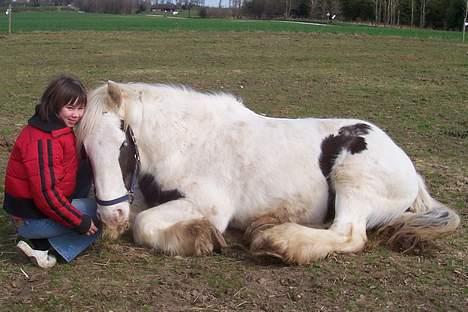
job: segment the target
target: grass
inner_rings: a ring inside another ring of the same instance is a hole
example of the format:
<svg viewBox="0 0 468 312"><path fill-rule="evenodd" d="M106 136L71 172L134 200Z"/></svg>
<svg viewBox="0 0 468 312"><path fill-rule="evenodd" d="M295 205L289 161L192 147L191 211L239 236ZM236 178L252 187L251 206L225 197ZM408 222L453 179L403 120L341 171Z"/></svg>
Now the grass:
<svg viewBox="0 0 468 312"><path fill-rule="evenodd" d="M119 15L79 13L71 11L45 11L43 12L21 12L14 14L13 25L14 32L26 32L41 31L45 32L54 31L134 31L217 31L256 32L260 31L273 32L314 32L335 33L356 34L378 36L396 36L426 39L435 39L461 41L461 32L440 31L420 29L379 27L342 23L317 25L279 21L253 20L209 19L193 18L167 17L159 15ZM8 23L6 15L1 15L0 20L0 32L8 32Z"/></svg>
<svg viewBox="0 0 468 312"><path fill-rule="evenodd" d="M383 127L410 156L426 179L433 195L459 212L464 225L467 221L468 170L466 163L468 116L468 59L466 46L452 41L411 39L400 36L351 36L340 33L232 32L172 31L168 32L60 31L0 35L0 172L3 176L12 141L31 114L42 90L50 77L60 72L69 72L81 77L90 88L106 80L182 83L204 91L226 91L243 98L245 104L253 110L272 116L297 117L356 117L369 120ZM361 311L365 310L412 311L464 311L468 303L466 261L468 242L466 227L462 227L453 235L435 242L419 254L401 254L380 246L372 235L367 249L356 255L336 255L307 267L291 267L253 259L241 249L233 247L216 256L201 258L172 258L154 254L148 250L135 247L127 238L115 243L102 241L71 264L58 266L48 271L38 270L14 251L15 236L4 212L0 212L0 310L11 311L87 310L108 311L148 310L173 311L201 310L218 311Z"/></svg>

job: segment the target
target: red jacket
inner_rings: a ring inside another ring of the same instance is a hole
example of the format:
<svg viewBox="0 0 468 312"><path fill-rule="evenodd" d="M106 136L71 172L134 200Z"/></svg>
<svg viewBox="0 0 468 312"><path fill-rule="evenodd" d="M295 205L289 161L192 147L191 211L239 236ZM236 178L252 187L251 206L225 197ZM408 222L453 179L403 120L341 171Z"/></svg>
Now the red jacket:
<svg viewBox="0 0 468 312"><path fill-rule="evenodd" d="M70 204L70 199L75 189L78 166L78 158L76 148L76 141L73 129L68 127L56 117L51 118L48 123L43 121L35 114L18 136L9 159L5 179L5 188L4 209L11 215L22 218L50 218L67 227L76 229L79 233L86 233L91 225L91 218L83 214Z"/></svg>

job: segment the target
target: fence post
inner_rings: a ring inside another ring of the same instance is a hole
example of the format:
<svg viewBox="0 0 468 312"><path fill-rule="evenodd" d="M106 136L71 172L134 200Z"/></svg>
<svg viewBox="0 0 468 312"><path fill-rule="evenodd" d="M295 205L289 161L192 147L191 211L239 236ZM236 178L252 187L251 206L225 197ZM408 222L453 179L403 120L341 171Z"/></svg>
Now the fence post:
<svg viewBox="0 0 468 312"><path fill-rule="evenodd" d="M466 26L468 26L468 19L467 21L468 15L468 0L466 0L465 11L465 19L463 21L463 38L462 42L464 43L465 42L465 38Z"/></svg>
<svg viewBox="0 0 468 312"><path fill-rule="evenodd" d="M464 44L465 40L465 36L466 28L468 25L468 0L466 2L465 13L465 17L463 21L463 37L462 41Z"/></svg>
<svg viewBox="0 0 468 312"><path fill-rule="evenodd" d="M8 33L11 34L12 32L12 6L10 2L8 9Z"/></svg>

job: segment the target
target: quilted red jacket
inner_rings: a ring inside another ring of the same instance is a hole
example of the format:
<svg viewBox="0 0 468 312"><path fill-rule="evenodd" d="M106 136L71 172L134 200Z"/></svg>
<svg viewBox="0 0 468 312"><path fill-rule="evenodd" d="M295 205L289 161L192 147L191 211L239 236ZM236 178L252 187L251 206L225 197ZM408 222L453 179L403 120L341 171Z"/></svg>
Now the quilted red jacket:
<svg viewBox="0 0 468 312"><path fill-rule="evenodd" d="M75 188L78 165L78 158L76 148L76 141L73 129L68 127L58 118L52 117L48 122L42 121L37 114L28 121L28 125L22 130L17 139L10 156L6 170L5 183L4 209L11 215L21 218L49 218L69 228L73 228L81 233L86 233L91 225L91 217L83 214L70 204L70 200Z"/></svg>

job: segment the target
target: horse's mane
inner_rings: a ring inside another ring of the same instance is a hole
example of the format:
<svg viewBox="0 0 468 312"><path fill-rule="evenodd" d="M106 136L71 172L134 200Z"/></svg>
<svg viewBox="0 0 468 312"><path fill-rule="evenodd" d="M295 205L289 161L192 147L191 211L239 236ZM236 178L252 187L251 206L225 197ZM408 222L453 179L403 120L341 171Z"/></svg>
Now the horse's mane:
<svg viewBox="0 0 468 312"><path fill-rule="evenodd" d="M113 111L115 108L107 106L107 82L94 90L89 95L86 111L76 130L77 141L77 145L81 146L85 137L94 132L95 128L100 122L105 111ZM240 99L228 93L220 92L200 92L184 85L166 84L129 83L122 84L135 89L157 89L163 94L170 94L175 92L179 94L192 95L201 95L209 97L217 97L228 101L216 101L219 103L223 102L232 105L245 108ZM124 118L125 126L126 127L130 116L143 113L135 110L137 108L132 105L127 105Z"/></svg>
<svg viewBox="0 0 468 312"><path fill-rule="evenodd" d="M107 93L107 84L104 84L91 92L88 97L88 101L85 113L78 126L76 130L77 146L81 146L85 137L94 131L95 128L102 118L105 108L103 104L106 103Z"/></svg>

